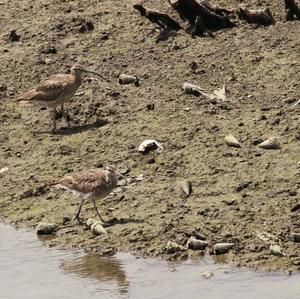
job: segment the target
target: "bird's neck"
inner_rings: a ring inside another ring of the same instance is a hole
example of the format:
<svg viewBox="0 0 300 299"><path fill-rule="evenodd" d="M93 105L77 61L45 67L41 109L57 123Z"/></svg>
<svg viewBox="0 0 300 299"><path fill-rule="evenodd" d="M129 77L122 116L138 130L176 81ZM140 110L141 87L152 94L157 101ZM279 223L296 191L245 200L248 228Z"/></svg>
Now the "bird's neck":
<svg viewBox="0 0 300 299"><path fill-rule="evenodd" d="M72 70L71 73L74 77L76 82L80 85L82 80L82 74L81 72L76 70Z"/></svg>
<svg viewBox="0 0 300 299"><path fill-rule="evenodd" d="M106 181L111 187L115 187L116 186L118 182L117 175L115 173L108 171L106 171Z"/></svg>

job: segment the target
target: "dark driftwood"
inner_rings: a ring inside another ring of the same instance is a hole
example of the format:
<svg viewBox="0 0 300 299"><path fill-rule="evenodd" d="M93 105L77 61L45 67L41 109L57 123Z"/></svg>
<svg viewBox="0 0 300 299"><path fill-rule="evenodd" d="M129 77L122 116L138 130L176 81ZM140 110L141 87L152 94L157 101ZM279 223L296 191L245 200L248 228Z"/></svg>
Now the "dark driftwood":
<svg viewBox="0 0 300 299"><path fill-rule="evenodd" d="M141 16L145 17L153 23L158 25L159 26L164 29L170 29L177 30L181 29L181 28L180 24L165 13L159 11L149 10L144 7L140 4L134 4L133 7L140 12Z"/></svg>
<svg viewBox="0 0 300 299"><path fill-rule="evenodd" d="M285 1L286 18L287 21L295 20L296 19L300 20L300 10L299 6L295 3L295 0L285 0L284 3Z"/></svg>
<svg viewBox="0 0 300 299"><path fill-rule="evenodd" d="M263 9L265 10L260 9L256 10L251 10L246 8L242 8L242 7L237 10L237 14L239 18L245 20L250 23L254 23L259 24L266 26L275 24L275 20L273 17L271 12L269 8Z"/></svg>
<svg viewBox="0 0 300 299"><path fill-rule="evenodd" d="M217 8L210 5L208 1L204 1L206 4L202 4L194 0L168 0L170 4L179 14L182 19L188 20L192 28L192 35L203 35L204 32L208 30L214 29L231 28L236 25L230 21L229 17L226 13L226 10L221 10Z"/></svg>
<svg viewBox="0 0 300 299"><path fill-rule="evenodd" d="M204 0L199 3L203 5L206 7L211 11L217 14L222 15L227 15L227 16L235 14L234 13L234 11L219 7L218 6L213 4L208 0Z"/></svg>

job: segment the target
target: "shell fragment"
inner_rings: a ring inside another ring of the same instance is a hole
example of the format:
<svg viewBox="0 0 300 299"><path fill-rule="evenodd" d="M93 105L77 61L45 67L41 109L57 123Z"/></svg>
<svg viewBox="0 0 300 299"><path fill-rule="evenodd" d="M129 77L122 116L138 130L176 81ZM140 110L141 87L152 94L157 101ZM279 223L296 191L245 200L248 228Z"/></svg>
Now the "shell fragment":
<svg viewBox="0 0 300 299"><path fill-rule="evenodd" d="M167 253L172 254L179 251L182 251L183 248L179 244L169 241L166 246L166 249Z"/></svg>
<svg viewBox="0 0 300 299"><path fill-rule="evenodd" d="M199 240L192 236L187 242L187 245L188 249L197 250L203 250L208 246L208 242L207 241Z"/></svg>
<svg viewBox="0 0 300 299"><path fill-rule="evenodd" d="M215 243L214 249L214 253L217 255L219 255L227 253L233 248L235 244L233 243L217 243L216 245Z"/></svg>
<svg viewBox="0 0 300 299"><path fill-rule="evenodd" d="M7 167L2 168L0 169L0 173L3 173L9 170L9 168Z"/></svg>
<svg viewBox="0 0 300 299"><path fill-rule="evenodd" d="M192 192L192 186L191 182L190 182L186 180L182 180L184 181L179 181L178 183L178 187L179 187L181 192L183 192L186 196L190 196L190 195Z"/></svg>
<svg viewBox="0 0 300 299"><path fill-rule="evenodd" d="M280 149L280 145L276 137L272 137L268 139L257 145L260 147L264 149Z"/></svg>
<svg viewBox="0 0 300 299"><path fill-rule="evenodd" d="M92 224L91 227L91 231L94 235L98 235L107 234L106 230L104 228L100 222L96 222Z"/></svg>
<svg viewBox="0 0 300 299"><path fill-rule="evenodd" d="M140 152L145 154L152 150L156 150L159 154L160 153L163 151L163 147L160 143L155 140L145 140L139 145L138 150Z"/></svg>
<svg viewBox="0 0 300 299"><path fill-rule="evenodd" d="M238 140L231 134L227 135L225 138L225 142L228 146L233 147L240 148L241 146Z"/></svg>
<svg viewBox="0 0 300 299"><path fill-rule="evenodd" d="M119 77L119 84L129 84L133 83L136 85L134 86L139 86L139 81L140 81L138 77L124 74L121 74Z"/></svg>
<svg viewBox="0 0 300 299"><path fill-rule="evenodd" d="M275 245L271 245L270 248L270 252L272 255L279 256L284 256L283 251L282 253L282 249L279 245L273 244Z"/></svg>

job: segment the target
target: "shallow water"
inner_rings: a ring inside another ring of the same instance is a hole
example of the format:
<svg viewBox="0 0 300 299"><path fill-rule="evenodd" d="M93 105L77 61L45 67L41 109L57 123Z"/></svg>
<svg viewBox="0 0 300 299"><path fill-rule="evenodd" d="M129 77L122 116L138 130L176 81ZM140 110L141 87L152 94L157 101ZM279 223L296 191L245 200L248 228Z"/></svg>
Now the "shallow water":
<svg viewBox="0 0 300 299"><path fill-rule="evenodd" d="M281 273L267 273L253 272L246 270L239 270L227 264L217 264L208 257L203 259L199 262L188 261L182 264L174 266L160 260L150 259L138 259L128 254L120 253L114 258L102 258L95 255L85 255L80 252L60 250L46 247L33 233L22 230L15 231L12 227L0 223L0 299L11 299L28 298L33 299L70 298L74 299L79 298L134 298L138 299L147 298L155 299L178 298L199 298L220 299L228 298L289 299L300 299L300 275L294 275L290 277ZM215 275L210 279L204 279L201 274L206 271L211 271Z"/></svg>

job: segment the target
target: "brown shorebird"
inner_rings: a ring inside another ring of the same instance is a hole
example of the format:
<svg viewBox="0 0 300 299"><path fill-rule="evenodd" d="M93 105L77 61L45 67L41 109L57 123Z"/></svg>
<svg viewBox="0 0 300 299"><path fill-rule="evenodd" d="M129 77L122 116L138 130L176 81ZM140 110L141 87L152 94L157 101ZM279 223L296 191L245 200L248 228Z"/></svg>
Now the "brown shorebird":
<svg viewBox="0 0 300 299"><path fill-rule="evenodd" d="M118 176L124 177L111 166L107 166L105 170L101 169L97 169L79 172L72 175L68 175L58 182L55 186L58 189L63 189L72 191L79 199L80 197L80 203L76 215L74 219L80 221L80 215L81 209L85 201L89 199L93 202L95 210L98 216L102 222L105 222L101 216L96 205L96 199L102 199L108 196L111 191L117 186L118 180Z"/></svg>
<svg viewBox="0 0 300 299"><path fill-rule="evenodd" d="M67 123L68 127L71 127L66 113L64 109L64 103L68 102L73 96L82 83L82 73L92 73L101 76L101 75L95 72L85 69L82 65L75 64L71 69L71 74L57 74L42 82L33 89L25 93L20 95L16 100L18 102L23 102L34 105L41 106L45 106L52 109L53 121L53 131L56 132L57 131L56 124L56 108L60 105L62 114Z"/></svg>

